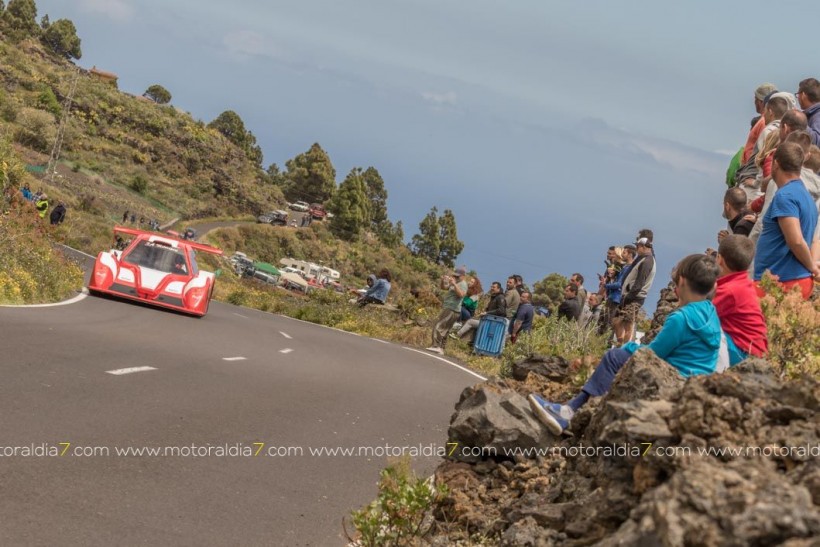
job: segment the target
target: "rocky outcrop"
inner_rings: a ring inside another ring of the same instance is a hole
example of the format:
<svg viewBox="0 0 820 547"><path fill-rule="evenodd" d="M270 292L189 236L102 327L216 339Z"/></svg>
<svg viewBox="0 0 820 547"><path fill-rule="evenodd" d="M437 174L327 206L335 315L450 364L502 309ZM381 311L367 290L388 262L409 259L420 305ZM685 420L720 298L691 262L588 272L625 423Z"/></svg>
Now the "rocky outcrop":
<svg viewBox="0 0 820 547"><path fill-rule="evenodd" d="M515 362L512 367L512 376L515 380L524 381L532 373L537 374L551 381L558 382L565 382L570 371L570 365L568 361L562 357L558 356L551 356L533 355L528 358L521 360Z"/></svg>
<svg viewBox="0 0 820 547"><path fill-rule="evenodd" d="M436 531L430 542L439 546L476 536L490 537L502 545L792 545L809 545L809 540L820 536L820 390L820 382L810 377L786 384L778 379L764 360L748 360L725 374L681 379L673 369L646 349L637 353L621 370L609 395L589 404L574 418L570 436L555 438L542 429L537 439L523 395L532 384L532 372L528 373L527 384L510 380L468 390L459 403L451 430L476 443L500 443L510 448L516 426L524 432L520 437L534 450L509 460L482 459L470 463L447 461L437 470L436 480L449 486L448 498L436 513ZM487 407L492 402L504 406L503 420Z"/></svg>
<svg viewBox="0 0 820 547"><path fill-rule="evenodd" d="M510 459L509 454L516 449L521 448L525 449L545 447L550 443L549 435L544 435L542 426L530 412L528 403L524 396L512 390L502 381L493 380L464 390L453 414L448 432L448 446L455 446L452 456L456 460L473 462L481 460L481 454L500 459ZM474 452L470 448L480 449Z"/></svg>

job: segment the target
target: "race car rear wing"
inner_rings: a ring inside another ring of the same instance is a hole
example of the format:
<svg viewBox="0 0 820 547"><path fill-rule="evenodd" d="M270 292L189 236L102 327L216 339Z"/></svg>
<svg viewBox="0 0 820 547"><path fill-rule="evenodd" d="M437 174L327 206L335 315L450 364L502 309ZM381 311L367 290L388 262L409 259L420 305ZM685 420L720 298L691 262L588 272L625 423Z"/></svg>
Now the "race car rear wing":
<svg viewBox="0 0 820 547"><path fill-rule="evenodd" d="M175 239L187 246L196 250L219 255L223 255L223 251L214 247L189 240L185 240L175 236L159 235L154 232L119 226L115 226L113 230L115 234L118 233L126 234L134 236L138 236L142 235Z"/></svg>

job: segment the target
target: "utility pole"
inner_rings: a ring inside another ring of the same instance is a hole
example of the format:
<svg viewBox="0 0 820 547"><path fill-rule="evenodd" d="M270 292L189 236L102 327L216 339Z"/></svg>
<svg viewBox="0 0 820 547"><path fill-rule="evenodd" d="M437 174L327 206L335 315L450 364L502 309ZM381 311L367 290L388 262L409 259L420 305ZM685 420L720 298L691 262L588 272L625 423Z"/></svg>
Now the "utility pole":
<svg viewBox="0 0 820 547"><path fill-rule="evenodd" d="M81 68L77 67L71 83L70 90L63 104L62 114L54 144L51 153L48 165L46 171L46 176L52 184L56 175L56 170L62 147L65 129L73 102L73 98L76 88Z"/></svg>

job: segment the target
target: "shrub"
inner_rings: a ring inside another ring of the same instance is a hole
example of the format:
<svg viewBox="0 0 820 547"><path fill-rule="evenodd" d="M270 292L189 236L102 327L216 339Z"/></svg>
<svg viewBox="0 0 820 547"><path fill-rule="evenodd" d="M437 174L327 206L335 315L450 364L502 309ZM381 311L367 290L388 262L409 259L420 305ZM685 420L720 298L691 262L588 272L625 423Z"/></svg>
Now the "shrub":
<svg viewBox="0 0 820 547"><path fill-rule="evenodd" d="M536 354L561 356L568 360L589 356L601 356L607 348L609 334L599 334L597 330L597 324L591 324L584 326L575 321L567 321L554 315L546 318L536 317L533 324L533 328L529 335L523 335L519 337L516 343L506 346L503 355L502 375L510 372L513 363Z"/></svg>
<svg viewBox="0 0 820 547"><path fill-rule="evenodd" d="M130 186L134 191L140 194L144 194L146 191L148 186L148 182L146 178L140 174L136 174L132 179Z"/></svg>
<svg viewBox="0 0 820 547"><path fill-rule="evenodd" d="M767 294L761 299L761 306L766 319L769 343L769 360L782 377L795 378L805 374L816 376L820 373L820 300L804 301L797 290L785 293L767 272L761 283Z"/></svg>
<svg viewBox="0 0 820 547"><path fill-rule="evenodd" d="M13 204L9 211L0 217L0 302L7 304L26 304L52 302L64 299L83 286L83 272L76 264L65 259L61 254L54 251L41 221L29 204Z"/></svg>
<svg viewBox="0 0 820 547"><path fill-rule="evenodd" d="M15 140L23 145L44 153L49 152L56 136L56 126L54 118L52 115L44 111L32 108L22 108L18 114L17 118L17 122L20 126L15 136Z"/></svg>
<svg viewBox="0 0 820 547"><path fill-rule="evenodd" d="M446 494L446 487L442 485L433 485L430 481L417 478L410 468L408 459L404 458L381 471L376 500L360 510L352 512L351 520L359 535L358 543L365 546L404 545L411 543L416 538L423 538L429 531L430 526L425 517L441 502Z"/></svg>
<svg viewBox="0 0 820 547"><path fill-rule="evenodd" d="M53 114L55 117L59 118L62 113L62 109L51 87L44 85L38 97L38 103L41 108Z"/></svg>

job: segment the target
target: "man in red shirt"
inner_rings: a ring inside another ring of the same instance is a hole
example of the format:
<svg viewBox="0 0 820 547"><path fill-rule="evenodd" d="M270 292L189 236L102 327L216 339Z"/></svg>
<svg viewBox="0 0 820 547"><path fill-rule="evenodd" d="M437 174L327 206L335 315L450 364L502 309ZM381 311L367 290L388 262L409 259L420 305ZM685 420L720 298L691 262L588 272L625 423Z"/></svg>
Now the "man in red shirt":
<svg viewBox="0 0 820 547"><path fill-rule="evenodd" d="M721 276L717 279L715 295L712 302L716 309L724 333L731 338L739 352L732 356L733 350L730 343L730 363L734 365L749 356L764 356L768 350L767 330L754 283L750 278L747 270L753 259L755 250L754 242L747 237L732 234L725 236L719 245L717 262Z"/></svg>

